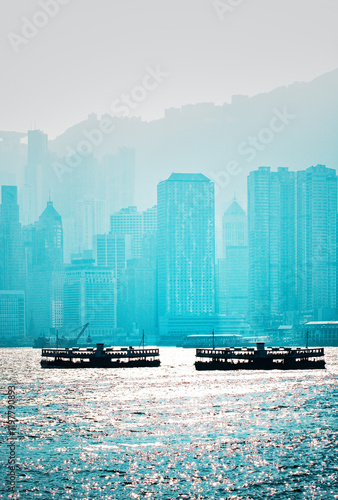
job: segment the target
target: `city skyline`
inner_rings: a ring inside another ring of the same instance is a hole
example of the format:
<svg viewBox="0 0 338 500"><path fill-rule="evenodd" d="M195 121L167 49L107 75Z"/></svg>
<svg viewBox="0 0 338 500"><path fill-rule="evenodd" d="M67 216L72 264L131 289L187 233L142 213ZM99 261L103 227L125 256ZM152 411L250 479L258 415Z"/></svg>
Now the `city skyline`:
<svg viewBox="0 0 338 500"><path fill-rule="evenodd" d="M19 209L16 186L2 186L2 200L0 216L1 272L2 303L12 321L15 314L8 309L12 303L16 311L22 310L22 300L25 305L25 335L30 338L57 328L63 332L77 327L75 317L81 325L90 321L89 336L102 338L135 334L146 324L152 337L166 343L183 341L188 317L198 320L195 327L205 329L212 321L219 328L238 328L241 319L243 328L251 328L253 332L285 325L299 325L306 321L335 319L337 304L337 173L321 164L296 173L285 167L275 171L263 166L248 175L248 214L234 198L223 216L223 255L216 257L214 183L203 174L175 173L158 184L157 205L142 212L132 205L110 215L110 228L102 232L103 211L97 213L98 221L88 241L78 239L78 249L71 255L64 255L63 248L70 245L64 235L62 219L51 199L34 224L22 225L19 221ZM13 333L23 324L21 311ZM82 219L87 219L87 212L82 212ZM170 333L174 327L177 334Z"/></svg>

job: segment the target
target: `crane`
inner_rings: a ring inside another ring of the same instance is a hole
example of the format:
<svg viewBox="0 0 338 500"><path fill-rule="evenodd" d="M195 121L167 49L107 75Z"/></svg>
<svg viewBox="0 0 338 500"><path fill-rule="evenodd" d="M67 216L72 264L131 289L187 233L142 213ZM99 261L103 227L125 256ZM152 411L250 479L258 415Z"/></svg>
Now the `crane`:
<svg viewBox="0 0 338 500"><path fill-rule="evenodd" d="M68 346L70 346L76 344L85 331L89 325L89 323L86 323L85 325L78 327L75 329L69 332L68 335L69 335L76 332L81 328L80 332L77 334L76 338L68 340Z"/></svg>

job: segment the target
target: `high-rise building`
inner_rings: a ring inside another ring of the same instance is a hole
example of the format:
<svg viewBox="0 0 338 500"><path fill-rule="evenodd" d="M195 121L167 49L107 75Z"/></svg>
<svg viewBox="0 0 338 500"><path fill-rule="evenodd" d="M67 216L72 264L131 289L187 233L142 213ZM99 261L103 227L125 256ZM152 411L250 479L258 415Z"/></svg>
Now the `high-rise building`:
<svg viewBox="0 0 338 500"><path fill-rule="evenodd" d="M297 283L298 305L299 310L317 320L334 319L336 307L337 271L337 175L335 170L321 165L309 168L305 171L297 172Z"/></svg>
<svg viewBox="0 0 338 500"><path fill-rule="evenodd" d="M64 289L64 325L68 330L79 326L89 322L88 332L94 340L101 339L113 336L116 329L116 283L113 270L106 267L94 267L94 259L74 259L71 265L66 267L66 273Z"/></svg>
<svg viewBox="0 0 338 500"><path fill-rule="evenodd" d="M9 341L19 341L24 339L26 330L25 319L25 295L24 291L18 291L0 290L0 342L4 345Z"/></svg>
<svg viewBox="0 0 338 500"><path fill-rule="evenodd" d="M95 235L107 233L108 220L105 201L86 197L82 200L77 202L76 207L75 230L76 244L79 251L89 250L93 250L93 240Z"/></svg>
<svg viewBox="0 0 338 500"><path fill-rule="evenodd" d="M135 192L135 150L127 147L122 147L118 149L117 153L105 156L103 163L103 167L106 177L106 188L108 191L106 197L109 201L109 214L117 212L123 208L133 206L134 204Z"/></svg>
<svg viewBox="0 0 338 500"><path fill-rule="evenodd" d="M26 243L29 243L29 251L31 255L27 261L26 293L27 315L27 319L35 324L36 334L43 332L48 334L50 328L59 328L63 326L63 284L64 280L63 257L63 239L62 222L61 217L54 207L53 202L49 201L45 209L35 224L25 228L25 235Z"/></svg>
<svg viewBox="0 0 338 500"><path fill-rule="evenodd" d="M36 220L43 206L43 202L46 198L48 189L46 185L46 172L48 156L48 136L39 130L30 130L28 133L28 148L27 163L25 171L25 183L21 195L23 205L22 216L22 220L25 225L32 223Z"/></svg>
<svg viewBox="0 0 338 500"><path fill-rule="evenodd" d="M58 264L62 264L63 260L63 233L61 217L54 207L52 201L48 201L47 206L35 224L35 254L34 259L35 263L40 265L45 264L50 267L53 267Z"/></svg>
<svg viewBox="0 0 338 500"><path fill-rule="evenodd" d="M223 247L223 257L227 256L226 255L226 247L246 247L248 244L248 229L247 216L244 210L238 203L235 196L231 204L225 212L223 216L222 223Z"/></svg>
<svg viewBox="0 0 338 500"><path fill-rule="evenodd" d="M131 254L132 258L140 258L142 255L142 243L143 237L146 233L156 231L157 227L157 207L150 208L143 212L138 211L136 207L133 206L121 209L120 211L111 215L110 220L110 234L117 236L123 236L127 235L131 236Z"/></svg>
<svg viewBox="0 0 338 500"><path fill-rule="evenodd" d="M22 229L19 220L19 207L17 201L17 186L2 186L1 192L2 196L2 200L0 218L0 289L5 290L22 290L24 285L23 253L22 234Z"/></svg>
<svg viewBox="0 0 338 500"><path fill-rule="evenodd" d="M128 259L131 259L131 235L122 235L104 234L102 235L96 235L94 239L94 256L96 261L96 265L100 267L108 267L114 270L114 275L118 280L122 271L126 268Z"/></svg>
<svg viewBox="0 0 338 500"><path fill-rule="evenodd" d="M296 230L295 226L296 214L295 179L295 172L289 172L287 168L280 168L275 172L270 171L270 167L261 167L256 171L251 172L248 177L248 225L249 257L249 317L251 324L257 327L268 326L274 321L281 322L284 314L296 310L296 260L295 256L296 242Z"/></svg>
<svg viewBox="0 0 338 500"><path fill-rule="evenodd" d="M1 167L0 172L0 185L23 185L23 174L27 156L27 145L20 142L26 135L25 133L21 133L10 131L0 131L0 163Z"/></svg>
<svg viewBox="0 0 338 500"><path fill-rule="evenodd" d="M125 270L121 272L121 277L119 281L117 310L118 320L118 326L128 333L135 331L140 331L145 330L148 340L156 341L158 317L157 316L157 287L156 252L156 231L145 233L142 243L142 257L138 259L132 259L127 261Z"/></svg>
<svg viewBox="0 0 338 500"><path fill-rule="evenodd" d="M201 174L172 174L168 179L158 184L158 279L158 295L159 317L212 315L215 311L215 226L214 203L214 185L208 178Z"/></svg>
<svg viewBox="0 0 338 500"><path fill-rule="evenodd" d="M222 312L229 316L236 316L247 317L248 299L248 238L247 215L235 198L223 216L223 253L224 257L219 264L219 280L224 279L224 283L219 282L219 299L221 306L220 312ZM226 307L224 312L223 308L225 303ZM221 295L225 292L225 298Z"/></svg>

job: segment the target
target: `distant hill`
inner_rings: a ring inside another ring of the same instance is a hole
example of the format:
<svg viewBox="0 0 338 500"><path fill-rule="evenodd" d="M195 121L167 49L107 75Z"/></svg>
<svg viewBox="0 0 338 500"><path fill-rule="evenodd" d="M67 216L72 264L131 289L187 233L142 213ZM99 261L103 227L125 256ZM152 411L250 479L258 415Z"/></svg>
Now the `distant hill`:
<svg viewBox="0 0 338 500"><path fill-rule="evenodd" d="M156 186L159 180L165 179L173 172L201 172L215 180L217 185L217 205L219 214L228 206L235 192L240 203L246 207L246 177L250 171L262 165L271 167L286 166L296 171L320 163L332 168L338 168L338 69L321 76L309 83L297 83L252 97L234 96L231 103L220 106L209 103L185 106L180 109L168 109L163 119L147 122L132 118L113 118L115 131L105 136L103 143L94 149L94 154L99 157L125 145L136 148L136 201L141 209L156 203ZM63 157L67 146L75 147L83 137L82 129L94 130L100 123L95 115L90 115L88 120L75 125L50 143L50 149ZM250 136L261 138L253 146L249 146ZM229 177L227 172L232 170L236 174Z"/></svg>

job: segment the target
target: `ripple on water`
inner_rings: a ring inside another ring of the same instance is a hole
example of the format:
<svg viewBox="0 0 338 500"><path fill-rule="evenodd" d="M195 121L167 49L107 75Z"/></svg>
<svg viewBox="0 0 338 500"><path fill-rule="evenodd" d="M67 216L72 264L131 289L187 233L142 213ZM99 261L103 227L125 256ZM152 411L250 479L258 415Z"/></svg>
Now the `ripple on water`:
<svg viewBox="0 0 338 500"><path fill-rule="evenodd" d="M337 373L337 349L327 349L328 370L318 372L223 372L196 373L193 367L194 351L162 347L162 367L155 369L118 370L41 370L39 366L39 351L28 349L3 349L1 359L1 378L6 384L15 381L17 396L18 439L16 449L18 464L18 487L22 498L89 499L161 498L214 499L317 499L335 498L337 479ZM4 492L5 470L2 466L1 471L2 494ZM6 439L6 429L2 427L2 438ZM6 456L2 454L1 465L5 464ZM6 402L2 394L1 405Z"/></svg>

